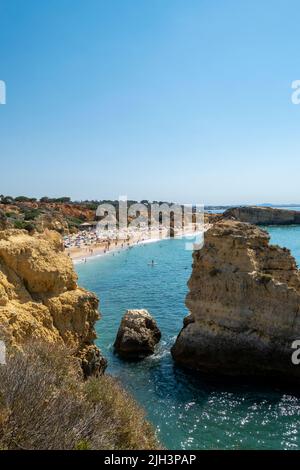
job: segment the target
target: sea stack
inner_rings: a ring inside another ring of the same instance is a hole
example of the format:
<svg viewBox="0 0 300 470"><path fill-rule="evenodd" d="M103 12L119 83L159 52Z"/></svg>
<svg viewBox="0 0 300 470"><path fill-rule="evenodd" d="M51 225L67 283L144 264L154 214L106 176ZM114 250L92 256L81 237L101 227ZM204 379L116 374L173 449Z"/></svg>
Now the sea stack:
<svg viewBox="0 0 300 470"><path fill-rule="evenodd" d="M137 310L127 310L122 319L114 345L115 352L121 357L125 359L138 360L150 355L154 353L155 347L161 338L161 334L155 321L147 310L143 309Z"/></svg>
<svg viewBox="0 0 300 470"><path fill-rule="evenodd" d="M300 275L296 263L289 250L269 244L269 235L258 227L245 223L227 220L216 223L206 234L204 248L193 253L193 270L188 285L190 289L185 302L190 312L172 350L172 356L177 363L185 367L217 375L274 377L300 382L300 367L292 363L292 343L300 338Z"/></svg>

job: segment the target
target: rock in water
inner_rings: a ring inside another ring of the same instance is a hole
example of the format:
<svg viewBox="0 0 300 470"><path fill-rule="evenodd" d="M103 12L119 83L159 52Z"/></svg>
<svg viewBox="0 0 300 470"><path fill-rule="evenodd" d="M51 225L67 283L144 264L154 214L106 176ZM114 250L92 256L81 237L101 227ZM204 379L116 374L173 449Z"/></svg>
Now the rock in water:
<svg viewBox="0 0 300 470"><path fill-rule="evenodd" d="M172 350L172 356L178 364L197 370L215 374L253 376L267 376L300 381L300 366L292 364L292 342L300 338L300 273L297 268L295 260L287 249L269 245L269 235L258 227L234 221L221 221L206 232L204 248L193 253L193 269L189 284L189 292L186 299L186 304L190 312Z"/></svg>
<svg viewBox="0 0 300 470"><path fill-rule="evenodd" d="M147 310L127 310L121 322L114 345L115 350L121 357L129 359L140 359L145 357L154 353L155 345L159 342L161 335L156 323Z"/></svg>
<svg viewBox="0 0 300 470"><path fill-rule="evenodd" d="M52 343L63 343L79 358L85 375L93 374L98 375L104 372L106 361L93 343L96 336L94 325L99 318L97 296L77 286L77 277L70 259L63 251L63 245L61 237L56 232L46 231L42 234L31 236L25 231L19 230L0 231L0 339L5 341L13 348L22 349L23 344L36 340Z"/></svg>

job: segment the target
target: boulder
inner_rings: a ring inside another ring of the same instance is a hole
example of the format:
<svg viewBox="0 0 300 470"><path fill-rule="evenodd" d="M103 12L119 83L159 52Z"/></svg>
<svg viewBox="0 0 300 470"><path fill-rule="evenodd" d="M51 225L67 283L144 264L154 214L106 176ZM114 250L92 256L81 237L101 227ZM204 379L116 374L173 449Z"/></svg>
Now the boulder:
<svg viewBox="0 0 300 470"><path fill-rule="evenodd" d="M155 346L159 341L161 337L161 334L155 321L147 310L127 310L122 319L114 345L115 352L120 356L127 359L141 359L154 353Z"/></svg>

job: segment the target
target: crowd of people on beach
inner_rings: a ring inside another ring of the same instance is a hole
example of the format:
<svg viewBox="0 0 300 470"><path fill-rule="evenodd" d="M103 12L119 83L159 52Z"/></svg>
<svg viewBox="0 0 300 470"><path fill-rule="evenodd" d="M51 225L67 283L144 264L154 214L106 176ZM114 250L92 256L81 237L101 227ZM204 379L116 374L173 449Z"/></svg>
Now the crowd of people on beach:
<svg viewBox="0 0 300 470"><path fill-rule="evenodd" d="M118 229L100 230L96 228L91 228L86 230L82 230L76 233L66 235L64 238L64 244L67 254L74 259L81 259L81 261L86 262L89 257L128 248L136 244L144 243L151 240L157 240L166 238L170 236L170 230L166 227L162 226L158 227L149 227L146 224L138 227L129 227L122 230Z"/></svg>
<svg viewBox="0 0 300 470"><path fill-rule="evenodd" d="M77 233L66 235L64 238L64 245L66 249L75 248L79 248L93 246L93 245L106 243L108 250L112 243L116 244L121 241L124 243L128 243L133 240L145 240L151 238L151 234L157 232L157 228L153 229L146 227L131 228L121 231L117 230L109 230L97 231L96 229L84 230L80 231ZM159 231L162 236L166 235L167 230L164 228L160 228Z"/></svg>
<svg viewBox="0 0 300 470"><path fill-rule="evenodd" d="M104 254L108 252L126 248L145 241L155 237L164 238L167 236L167 231L163 229L159 230L158 235L154 230L150 230L146 227L140 227L136 228L129 228L123 231L115 230L105 230L101 231L94 229L80 231L77 233L66 235L64 238L64 245L67 252L72 258L80 258L85 263L87 259L95 254Z"/></svg>

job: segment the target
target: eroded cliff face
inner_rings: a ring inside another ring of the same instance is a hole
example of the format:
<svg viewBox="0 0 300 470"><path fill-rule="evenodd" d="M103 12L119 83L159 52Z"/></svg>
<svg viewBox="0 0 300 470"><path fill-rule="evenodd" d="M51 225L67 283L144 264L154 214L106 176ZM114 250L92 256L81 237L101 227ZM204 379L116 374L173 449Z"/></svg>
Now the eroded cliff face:
<svg viewBox="0 0 300 470"><path fill-rule="evenodd" d="M300 276L296 263L289 250L270 245L268 234L257 227L248 224L232 221L220 221L207 231L204 248L193 255L193 267L186 304L191 313L184 321L184 326L172 349L172 355L176 362L187 367L215 374L255 376L261 375L300 380L300 366L293 365L291 358L293 352L292 342L300 338Z"/></svg>
<svg viewBox="0 0 300 470"><path fill-rule="evenodd" d="M98 310L98 300L95 295L77 286L77 277L73 268L72 262L64 252L61 238L56 232L46 231L42 234L31 236L25 231L19 230L0 231L0 335L14 347L22 348L23 343L37 339L52 343L63 342L80 358L85 375L101 373L105 367L105 361L93 342L96 337L94 325L99 316Z"/></svg>
<svg viewBox="0 0 300 470"><path fill-rule="evenodd" d="M268 207L255 207L257 206L250 207L247 206L243 207L232 208L227 210L223 213L223 218L228 219L233 219L238 221L243 222L249 223L257 225L285 225L300 224L300 212L291 210L279 209Z"/></svg>

